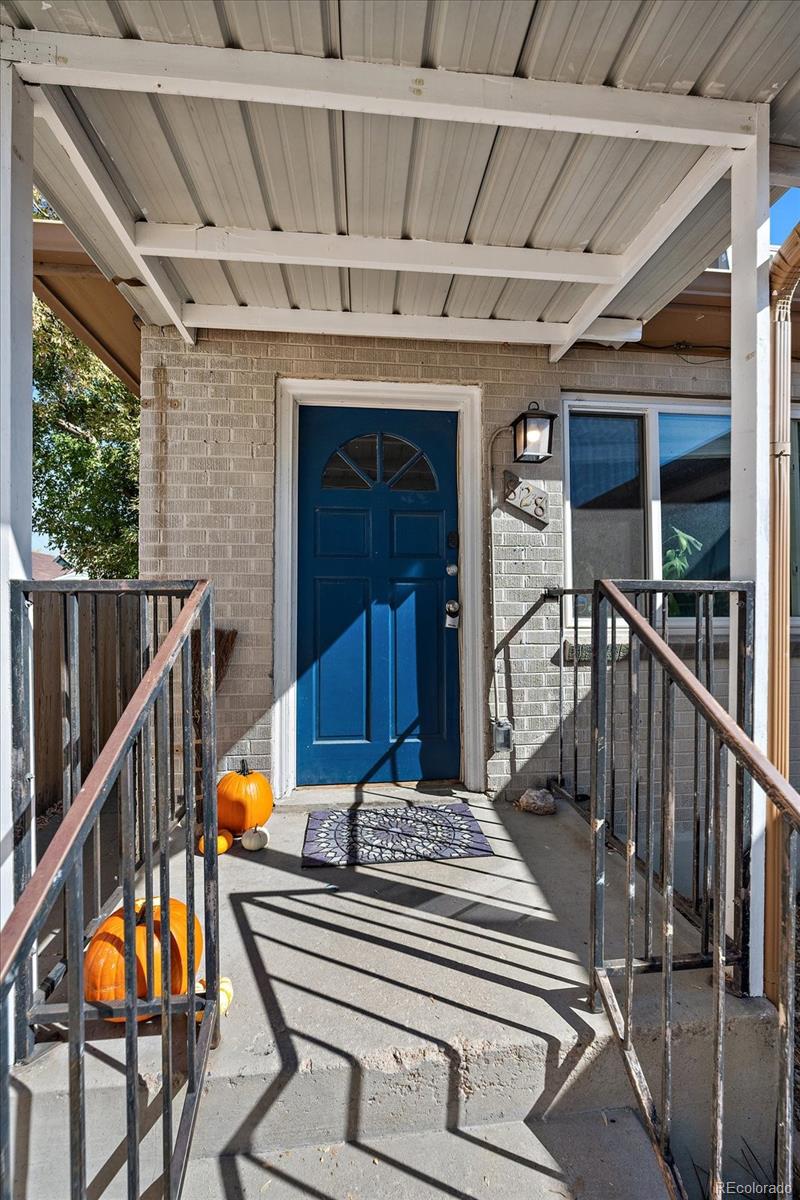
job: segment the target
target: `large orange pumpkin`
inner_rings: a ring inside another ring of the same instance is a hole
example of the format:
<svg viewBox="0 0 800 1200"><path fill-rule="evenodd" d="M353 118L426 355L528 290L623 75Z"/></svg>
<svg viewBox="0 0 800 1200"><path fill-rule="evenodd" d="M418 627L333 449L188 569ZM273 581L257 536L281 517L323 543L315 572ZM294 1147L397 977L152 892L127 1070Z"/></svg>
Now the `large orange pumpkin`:
<svg viewBox="0 0 800 1200"><path fill-rule="evenodd" d="M273 809L273 796L270 784L263 774L249 769L247 761L243 759L239 770L226 773L219 782L217 790L219 826L239 835L247 830L264 824L269 818Z"/></svg>
<svg viewBox="0 0 800 1200"><path fill-rule="evenodd" d="M125 999L124 937L125 933L124 910L120 907L104 921L92 937L84 958L85 998L90 1003L105 1003ZM186 994L189 985L187 956L188 913L184 902L171 898L169 902L170 922L170 961L171 995ZM137 985L137 997L147 996L147 950L146 899L135 900L135 942ZM161 904L153 902L153 995L161 997ZM199 965L203 947L202 930L196 914L194 923L195 945L195 964ZM121 1022L125 1017L108 1017L111 1022Z"/></svg>

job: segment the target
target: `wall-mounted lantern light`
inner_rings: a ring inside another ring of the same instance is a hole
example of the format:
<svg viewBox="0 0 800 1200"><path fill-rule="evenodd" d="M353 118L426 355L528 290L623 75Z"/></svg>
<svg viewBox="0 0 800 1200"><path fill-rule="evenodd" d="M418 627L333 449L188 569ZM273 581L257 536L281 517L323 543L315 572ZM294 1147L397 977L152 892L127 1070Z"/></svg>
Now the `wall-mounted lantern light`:
<svg viewBox="0 0 800 1200"><path fill-rule="evenodd" d="M551 457L553 429L557 414L540 410L537 401L532 401L527 410L518 416L512 423L514 446L514 461L518 463L542 463Z"/></svg>

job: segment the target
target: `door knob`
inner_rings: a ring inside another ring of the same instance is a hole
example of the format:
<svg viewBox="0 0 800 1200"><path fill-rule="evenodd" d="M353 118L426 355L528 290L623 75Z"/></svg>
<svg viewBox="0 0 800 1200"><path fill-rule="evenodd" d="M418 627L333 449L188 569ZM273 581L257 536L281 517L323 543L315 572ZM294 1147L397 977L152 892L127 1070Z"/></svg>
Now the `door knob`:
<svg viewBox="0 0 800 1200"><path fill-rule="evenodd" d="M446 615L445 628L457 629L459 625L460 613L460 602L453 600L446 602L445 609Z"/></svg>

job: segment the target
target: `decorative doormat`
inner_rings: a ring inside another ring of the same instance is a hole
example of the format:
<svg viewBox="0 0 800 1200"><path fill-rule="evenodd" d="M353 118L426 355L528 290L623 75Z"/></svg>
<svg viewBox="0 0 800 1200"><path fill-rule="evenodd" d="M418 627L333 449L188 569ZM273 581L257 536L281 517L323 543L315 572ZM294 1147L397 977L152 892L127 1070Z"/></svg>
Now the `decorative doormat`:
<svg viewBox="0 0 800 1200"><path fill-rule="evenodd" d="M320 810L311 813L308 818L301 866L306 867L358 865L378 865L382 863L490 856L493 852L475 817L466 803L393 807L372 806L342 810Z"/></svg>

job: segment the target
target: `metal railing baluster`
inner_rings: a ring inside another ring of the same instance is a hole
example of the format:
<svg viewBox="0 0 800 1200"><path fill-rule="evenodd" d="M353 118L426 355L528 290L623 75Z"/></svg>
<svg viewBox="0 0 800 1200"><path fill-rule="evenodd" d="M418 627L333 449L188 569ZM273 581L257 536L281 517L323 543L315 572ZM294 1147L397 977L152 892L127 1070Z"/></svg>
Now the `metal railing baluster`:
<svg viewBox="0 0 800 1200"><path fill-rule="evenodd" d="M737 945L748 945L750 937L750 913L752 818L752 779L741 763L737 762L735 778L735 819L733 919L734 939ZM737 688L735 720L748 737L753 735L753 681L754 605L752 593L738 591L737 596ZM745 994L749 989L749 959L743 956L734 966L734 988L738 995Z"/></svg>
<svg viewBox="0 0 800 1200"><path fill-rule="evenodd" d="M122 771L123 857L122 872L124 927L125 1003L126 1073L127 1171L128 1200L139 1200L139 1131L138 1072L137 967L135 885L134 803L133 768L134 747L126 758Z"/></svg>
<svg viewBox="0 0 800 1200"><path fill-rule="evenodd" d="M608 603L596 587L593 595L592 610L592 678L590 815L592 868L592 886L590 896L590 929L589 1006L595 1009L596 997L595 971L603 966L605 957L604 934L606 811L607 713L606 709L607 669Z"/></svg>
<svg viewBox="0 0 800 1200"><path fill-rule="evenodd" d="M704 954L709 954L711 914L710 900L712 889L712 866L711 851L713 808L713 798L715 783L715 764L711 739L707 730L705 752L705 790L703 868L705 886L703 894L701 924L701 947ZM713 695L715 651L714 638L714 601L713 592L705 595L705 628L706 636L705 685L709 693Z"/></svg>
<svg viewBox="0 0 800 1200"><path fill-rule="evenodd" d="M794 1040L796 991L796 896L798 861L798 825L784 813L780 824L782 849L781 868L781 912L779 1002L779 1085L776 1148L776 1175L781 1194L791 1196L793 1192L794 1071L795 1067Z"/></svg>
<svg viewBox="0 0 800 1200"><path fill-rule="evenodd" d="M653 910L655 855L655 753L654 731L656 692L655 662L651 654L648 659L647 739L647 796L646 821L646 850L645 871L646 875L644 923L645 927L644 943L644 956L649 959L653 952ZM648 616L650 625L654 628L656 616L656 596L652 592L648 598Z"/></svg>
<svg viewBox="0 0 800 1200"><path fill-rule="evenodd" d="M168 679L169 719L168 727L170 816L173 821L176 817L177 805L175 778L175 680L174 672L171 672ZM173 599L170 595L167 599L167 616L168 626L171 627L174 619Z"/></svg>
<svg viewBox="0 0 800 1200"><path fill-rule="evenodd" d="M691 881L691 900L693 908L698 909L701 902L702 884L700 877L701 843L702 821L700 811L700 800L701 722L699 712L695 709L693 723L693 772L692 795L692 858ZM701 616L702 596L698 593L695 597L694 630L694 673L700 679L703 655L702 623Z"/></svg>
<svg viewBox="0 0 800 1200"><path fill-rule="evenodd" d="M219 1016L217 1004L219 981L218 915L219 910L217 841L216 772L216 726L214 696L215 664L215 644L212 594L200 616L201 723L202 795L205 846L204 863L206 930L205 953L206 981L206 996L213 1001L214 1022L213 1037L216 1042L219 1031Z"/></svg>
<svg viewBox="0 0 800 1200"><path fill-rule="evenodd" d="M11 1138L10 1071L10 1050L11 1046L10 1029L12 1022L12 1007L11 988L14 981L13 975L9 975L3 982L0 992L0 1058L0 1115L0 1200L12 1200Z"/></svg>
<svg viewBox="0 0 800 1200"><path fill-rule="evenodd" d="M172 1033L171 1004L172 1000L171 949L169 810L169 765L167 758L169 744L168 727L169 709L166 688L163 684L155 700L156 745L157 749L156 772L156 799L158 839L160 895L159 935L161 971L162 1104L162 1143L165 1196L172 1200L174 1193L171 1167L173 1142L172 1131Z"/></svg>
<svg viewBox="0 0 800 1200"><path fill-rule="evenodd" d="M81 719L80 696L79 655L79 616L78 597L76 593L69 593L65 598L68 703L69 741L70 803L76 797L81 787L82 770L81 757Z"/></svg>
<svg viewBox="0 0 800 1200"><path fill-rule="evenodd" d="M90 627L89 637L90 649L90 695L89 699L90 713L90 729L91 763L96 762L99 754L100 744L99 718L100 688L100 672L98 638L98 599L95 593L89 597L90 605L89 613ZM92 838L92 913L96 918L102 906L102 851L100 821L94 823Z"/></svg>
<svg viewBox="0 0 800 1200"><path fill-rule="evenodd" d="M667 702L667 677L662 667L661 674L661 829L659 852L659 872L661 879L661 885L663 893L664 862L663 811L664 778L666 769L667 751L666 729L664 716ZM663 642L668 643L668 618L669 594L663 591L660 595L660 616L661 630L660 635Z"/></svg>
<svg viewBox="0 0 800 1200"><path fill-rule="evenodd" d="M66 946L68 1003L70 1142L71 1200L83 1200L86 1182L85 1143L85 1086L84 1057L85 1027L83 985L84 912L83 855L77 858L65 888L66 912ZM77 594L71 591L65 598L69 728L70 799L77 797L81 787L81 754L79 648L79 611Z"/></svg>
<svg viewBox="0 0 800 1200"><path fill-rule="evenodd" d="M146 965L145 971L148 1001L153 999L155 986L153 909L154 905L153 872L153 842L154 838L153 819L153 773L152 768L154 743L152 725L152 715L148 713L141 732L140 741L141 780L143 823L143 851L144 865L146 937L145 942ZM145 593L140 597L139 626L142 666L146 672L152 657L148 597Z"/></svg>
<svg viewBox="0 0 800 1200"><path fill-rule="evenodd" d="M558 597L558 668L559 672L558 695L558 783L562 788L565 782L564 775L564 724L565 702L564 679L564 597L562 593Z"/></svg>
<svg viewBox="0 0 800 1200"><path fill-rule="evenodd" d="M115 632L114 665L114 684L115 722L118 723L125 707L122 652L123 629L124 629L122 606L122 597L119 593L114 596L114 626ZM121 804L118 779L115 785L115 792L117 816L117 825L119 840L117 860L122 861L123 851L121 840Z"/></svg>
<svg viewBox="0 0 800 1200"><path fill-rule="evenodd" d="M610 719L607 730L610 790L610 802L609 829L612 834L617 835L616 810L616 770L615 747L616 705L617 643L616 615L612 609L610 615L611 632L610 655L610 672L609 699Z"/></svg>
<svg viewBox="0 0 800 1200"><path fill-rule="evenodd" d="M714 843L713 862L713 1003L714 1007L712 1063L712 1132L709 1189L710 1200L721 1200L723 1179L724 1050L726 940L725 926L726 904L727 797L722 782L722 746L718 736L713 739L714 773L713 814Z"/></svg>
<svg viewBox="0 0 800 1200"><path fill-rule="evenodd" d="M31 739L31 626L28 596L20 585L11 583L11 689L12 815L14 823L14 897L15 904L26 887L31 875L35 853L36 822ZM30 957L19 969L14 995L15 1017L15 1056L19 1060L29 1057L34 1047L34 1036L29 1017L34 988L34 960Z"/></svg>
<svg viewBox="0 0 800 1200"><path fill-rule="evenodd" d="M188 914L193 914L195 910L194 866L195 820L195 764L191 645L189 641L183 646L181 683L182 691L182 738L183 756L182 763L186 841L185 850L186 902ZM187 1087L189 1092L196 1091L196 1070L195 1055L196 1045L195 990L190 986L188 995L187 1028ZM187 931L187 973L189 980L194 980L197 973L194 921L189 919Z"/></svg>
<svg viewBox="0 0 800 1200"><path fill-rule="evenodd" d="M574 594L573 599L573 715L572 719L573 735L573 783L572 790L573 798L577 801L579 790L579 728L578 723L579 701L579 631L578 606L579 594Z"/></svg>
<svg viewBox="0 0 800 1200"><path fill-rule="evenodd" d="M673 895L675 828L675 686L673 680L664 674L664 711L662 715L664 726L665 759L662 765L662 1024L661 1034L663 1049L661 1081L661 1147L665 1158L669 1158L670 1148L672 1105L672 1023L674 916Z"/></svg>
<svg viewBox="0 0 800 1200"><path fill-rule="evenodd" d="M66 885L67 988L69 1011L68 1030L70 1157L71 1200L84 1200L86 1187L85 1134L85 1033L83 958L84 940L83 855L77 855Z"/></svg>
<svg viewBox="0 0 800 1200"><path fill-rule="evenodd" d="M640 724L639 697L639 643L632 634L629 645L628 663L629 747L629 771L627 804L626 883L627 909L625 958L624 1042L627 1049L632 1045L632 1025L634 981L636 884L636 858L638 807L638 767Z"/></svg>

